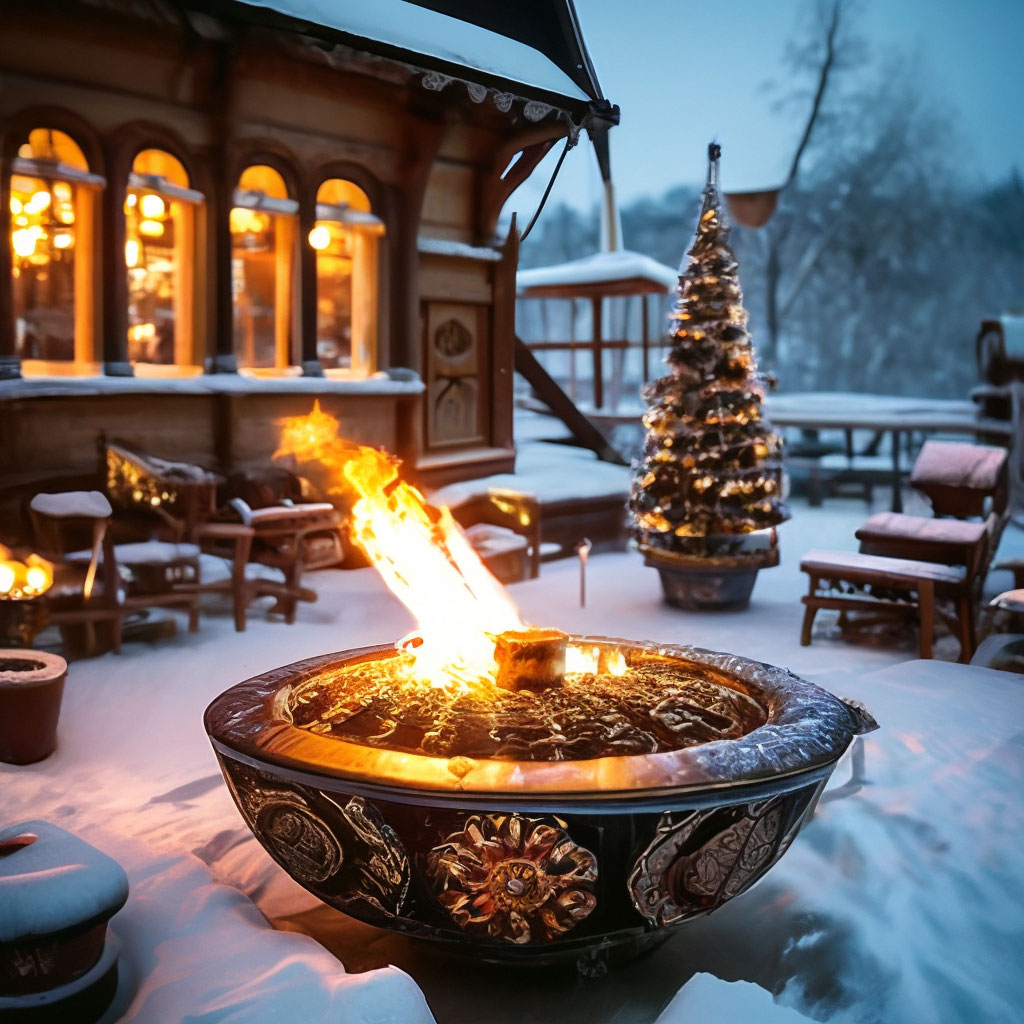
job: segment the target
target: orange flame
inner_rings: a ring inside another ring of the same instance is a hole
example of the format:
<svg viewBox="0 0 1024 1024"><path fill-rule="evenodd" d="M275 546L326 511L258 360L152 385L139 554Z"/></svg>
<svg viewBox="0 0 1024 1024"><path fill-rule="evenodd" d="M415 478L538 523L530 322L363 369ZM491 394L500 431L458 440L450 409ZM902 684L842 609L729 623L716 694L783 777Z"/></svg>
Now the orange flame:
<svg viewBox="0 0 1024 1024"><path fill-rule="evenodd" d="M53 580L53 568L51 564L37 555L31 554L23 561L14 558L11 550L0 543L0 600L11 600L30 599L41 595L51 587Z"/></svg>
<svg viewBox="0 0 1024 1024"><path fill-rule="evenodd" d="M509 595L487 569L458 528L448 508L431 509L417 489L399 479L398 460L384 452L341 439L338 435L339 421L321 409L318 401L309 415L281 420L281 441L275 456L293 455L299 463L316 463L327 472L326 490L351 500L351 530L354 541L363 549L391 590L415 617L419 629L400 643L414 657L414 677L441 686L456 684L470 686L495 678L494 636L525 627Z"/></svg>

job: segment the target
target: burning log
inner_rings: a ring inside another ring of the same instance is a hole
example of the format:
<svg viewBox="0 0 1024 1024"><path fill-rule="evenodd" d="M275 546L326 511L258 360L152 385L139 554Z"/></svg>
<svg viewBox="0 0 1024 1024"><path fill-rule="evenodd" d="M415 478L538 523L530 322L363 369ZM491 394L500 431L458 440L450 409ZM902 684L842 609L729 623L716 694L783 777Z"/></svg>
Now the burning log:
<svg viewBox="0 0 1024 1024"><path fill-rule="evenodd" d="M540 629L534 628L521 631L506 631L496 637L494 654L498 667L496 682L498 687L511 691L526 690L535 691L562 686L566 669L567 635L556 629Z"/></svg>

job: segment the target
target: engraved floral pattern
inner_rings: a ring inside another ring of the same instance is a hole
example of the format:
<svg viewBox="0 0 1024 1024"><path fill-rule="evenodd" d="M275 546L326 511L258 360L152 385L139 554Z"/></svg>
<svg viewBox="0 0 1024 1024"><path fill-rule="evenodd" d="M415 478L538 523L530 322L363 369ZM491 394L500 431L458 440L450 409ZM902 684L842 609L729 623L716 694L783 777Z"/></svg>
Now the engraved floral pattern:
<svg viewBox="0 0 1024 1024"><path fill-rule="evenodd" d="M427 869L439 901L458 927L471 934L522 945L554 940L577 925L593 911L597 902L593 892L598 872L595 855L573 842L562 828L540 819L511 815L489 814L468 816L462 830L454 833L429 853Z"/></svg>

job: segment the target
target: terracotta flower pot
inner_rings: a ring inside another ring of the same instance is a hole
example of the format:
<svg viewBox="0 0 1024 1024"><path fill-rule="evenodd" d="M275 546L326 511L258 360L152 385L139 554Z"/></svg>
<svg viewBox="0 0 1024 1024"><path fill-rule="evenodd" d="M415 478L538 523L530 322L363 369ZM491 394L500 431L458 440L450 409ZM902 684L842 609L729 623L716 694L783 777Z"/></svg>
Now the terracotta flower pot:
<svg viewBox="0 0 1024 1024"><path fill-rule="evenodd" d="M45 759L56 747L56 732L68 663L62 657L38 651L17 649L0 649L0 761L13 764L28 764Z"/></svg>

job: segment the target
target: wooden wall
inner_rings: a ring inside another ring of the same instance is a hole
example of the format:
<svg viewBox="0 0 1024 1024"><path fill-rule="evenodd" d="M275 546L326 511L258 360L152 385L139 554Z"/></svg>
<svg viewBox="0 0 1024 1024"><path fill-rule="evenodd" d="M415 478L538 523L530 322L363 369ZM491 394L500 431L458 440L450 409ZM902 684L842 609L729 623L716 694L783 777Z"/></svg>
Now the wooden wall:
<svg viewBox="0 0 1024 1024"><path fill-rule="evenodd" d="M141 147L163 147L181 159L207 204L198 263L196 348L207 356L230 354L230 246L225 247L227 216L237 175L250 162L268 162L279 168L308 214L318 185L325 177L346 177L363 187L387 229L381 248L379 367L407 366L422 375L427 385L419 423L397 436L398 415L363 398L339 398L338 412L359 438L378 444L412 444L407 454L423 481L438 482L511 469L513 294L517 253L513 236L501 244L492 234L504 198L565 131L555 117L540 125L470 100L458 82L439 93L423 89L416 71L342 48L329 53L287 34L205 18L188 20L171 4L98 5L57 0L5 7L0 56L0 204L12 156L29 128L50 126L71 133L111 191L102 220L102 286L96 296L97 359L118 365L127 321L122 255L124 230L119 198L131 160ZM208 397L162 398L159 411L135 395L41 401L39 413L28 411L32 401L0 397L0 416L22 420L11 436L22 446L11 471L20 474L29 466L86 467L98 427L115 434L130 429L184 457L212 450L207 425L217 415L238 418L230 433L244 458L268 454L275 441L258 424L262 415L253 399L227 401L227 412ZM453 319L465 327L469 347L454 360L438 348L436 330ZM420 237L491 249L491 255L419 252ZM315 315L302 315L301 362L315 352ZM57 442L47 450L33 451L28 439L42 423ZM11 306L0 296L0 357ZM0 294L9 270L9 253L0 255ZM0 238L9 234L8 212L0 208ZM503 176L511 157L522 151L518 166ZM308 282L297 290L310 306ZM452 404L452 379L461 398Z"/></svg>

